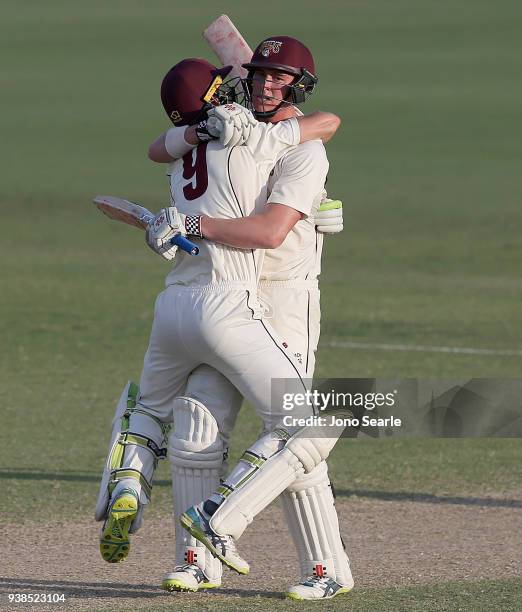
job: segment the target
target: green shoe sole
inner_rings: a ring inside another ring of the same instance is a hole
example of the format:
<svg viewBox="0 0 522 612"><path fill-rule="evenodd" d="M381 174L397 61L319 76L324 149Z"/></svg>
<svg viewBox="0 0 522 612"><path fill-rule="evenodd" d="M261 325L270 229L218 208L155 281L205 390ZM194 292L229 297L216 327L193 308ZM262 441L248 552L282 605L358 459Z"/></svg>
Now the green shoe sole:
<svg viewBox="0 0 522 612"><path fill-rule="evenodd" d="M188 586L180 580L176 579L167 579L162 582L162 589L171 592L196 592L203 589L208 589L217 588L221 585L205 582L204 582L199 585L196 588Z"/></svg>
<svg viewBox="0 0 522 612"><path fill-rule="evenodd" d="M104 526L100 539L100 553L104 560L110 563L116 563L124 561L127 557L130 551L129 529L137 513L138 507L138 503L136 497L130 494L123 494L115 500L111 508L109 516Z"/></svg>
<svg viewBox="0 0 522 612"><path fill-rule="evenodd" d="M335 592L335 594L327 597L313 598L306 598L296 593L290 592L285 592L285 598L296 601L308 601L313 602L315 601L320 602L328 599L332 599L338 595L341 594L350 592L352 589L346 587L342 587L342 588Z"/></svg>

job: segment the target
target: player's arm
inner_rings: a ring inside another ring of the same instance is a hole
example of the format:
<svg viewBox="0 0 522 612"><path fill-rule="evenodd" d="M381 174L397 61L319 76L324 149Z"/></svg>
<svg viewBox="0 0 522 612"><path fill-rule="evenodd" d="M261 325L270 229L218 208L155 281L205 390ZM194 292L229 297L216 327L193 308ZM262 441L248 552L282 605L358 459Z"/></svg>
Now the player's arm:
<svg viewBox="0 0 522 612"><path fill-rule="evenodd" d="M149 146L148 157L153 161L159 163L169 163L183 156L200 143L215 138L219 139L226 146L232 146L244 144L248 141L252 128L256 123L248 110L236 104L213 108L208 120L194 126L173 127L161 135ZM299 143L319 139L326 143L336 132L341 122L340 118L332 113L318 111L306 116L297 118L300 135ZM279 129L284 127L268 124L267 129Z"/></svg>
<svg viewBox="0 0 522 612"><path fill-rule="evenodd" d="M328 161L322 144L315 143L310 147L296 147L281 161L282 171L271 192L268 203L262 212L245 218L231 219L201 218L201 232L204 238L239 248L259 248L270 249L279 247L297 222L311 214L315 197L324 185L328 169Z"/></svg>
<svg viewBox="0 0 522 612"><path fill-rule="evenodd" d="M201 232L204 238L212 241L221 243L232 247L248 249L252 248L273 249L281 245L292 228L302 217L302 213L286 205L277 203L268 203L262 212L249 217L233 219L221 219L205 216L201 217Z"/></svg>
<svg viewBox="0 0 522 612"><path fill-rule="evenodd" d="M333 136L341 124L341 119L335 114L327 112L317 111L309 115L303 116L297 118L299 125L301 137L300 142L301 143L311 140L321 140L325 142L329 141Z"/></svg>
<svg viewBox="0 0 522 612"><path fill-rule="evenodd" d="M252 248L273 249L279 247L296 223L303 218L303 214L287 205L275 203L268 203L263 212L246 218L230 219L221 219L205 216L201 217L200 225L203 238L237 248ZM326 234L334 234L343 231L342 203L338 200L326 200L315 217L317 231Z"/></svg>
<svg viewBox="0 0 522 612"><path fill-rule="evenodd" d="M198 126L189 126L173 127L162 134L149 146L148 153L149 160L159 163L169 163L176 159L182 157L201 142L197 132Z"/></svg>
<svg viewBox="0 0 522 612"><path fill-rule="evenodd" d="M248 109L238 104L234 103L212 108L208 113L208 117L196 125L190 126L173 127L158 137L149 147L148 153L149 159L158 163L169 163L182 157L200 143L215 139L225 146L230 147L243 144L248 140L252 128L258 123Z"/></svg>

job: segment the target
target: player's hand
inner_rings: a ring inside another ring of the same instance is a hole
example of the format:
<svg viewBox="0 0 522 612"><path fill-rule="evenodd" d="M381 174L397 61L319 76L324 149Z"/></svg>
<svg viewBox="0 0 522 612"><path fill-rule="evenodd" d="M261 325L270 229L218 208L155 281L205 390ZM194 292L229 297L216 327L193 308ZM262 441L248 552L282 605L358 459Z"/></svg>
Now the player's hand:
<svg viewBox="0 0 522 612"><path fill-rule="evenodd" d="M195 132L197 137L200 142L207 142L211 140L218 139L223 129L223 124L220 120L215 117L209 117L197 124L195 128Z"/></svg>
<svg viewBox="0 0 522 612"><path fill-rule="evenodd" d="M332 200L327 198L321 203L315 216L316 231L325 234L333 234L340 233L343 229L343 211L342 202L339 200Z"/></svg>
<svg viewBox="0 0 522 612"><path fill-rule="evenodd" d="M252 129L257 123L252 113L244 107L236 103L231 103L215 107L208 111L207 129L211 134L216 136L223 145L230 147L245 144L248 140Z"/></svg>
<svg viewBox="0 0 522 612"><path fill-rule="evenodd" d="M173 260L178 249L176 245L170 244L170 240L177 235L186 236L185 223L185 215L180 214L175 207L168 207L160 210L151 221L148 226L146 232L146 241L148 246L155 252L168 260Z"/></svg>

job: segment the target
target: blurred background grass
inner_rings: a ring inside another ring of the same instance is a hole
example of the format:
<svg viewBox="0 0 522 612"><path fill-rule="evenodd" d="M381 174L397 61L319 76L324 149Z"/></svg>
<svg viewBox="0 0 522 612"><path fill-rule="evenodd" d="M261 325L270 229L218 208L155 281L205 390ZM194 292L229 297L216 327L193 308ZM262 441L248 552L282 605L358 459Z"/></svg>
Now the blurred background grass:
<svg viewBox="0 0 522 612"><path fill-rule="evenodd" d="M111 193L137 199L155 210L168 201L163 169L145 159L149 142L168 126L158 97L161 79L170 66L186 55L212 57L199 33L220 12L228 12L251 44L271 34L293 34L313 48L321 84L305 109L329 109L343 117L342 130L327 147L331 164L328 191L345 202L345 233L327 240L322 278L323 332L316 373L322 376L520 377L522 358L514 356L404 352L331 348L329 340L522 350L520 118L522 86L520 36L522 13L519 2L379 0L317 3L310 0L246 4L201 2L191 5L163 1L89 2L3 0L0 24L1 67L0 126L0 202L4 231L0 244L2 299L0 303L2 418L3 443L0 449L0 477L8 485L1 511L10 520L62 516L72 495L92 507L105 454L113 408L127 378L138 379L156 298L169 267L147 250L138 231L107 221L89 203L95 193ZM342 441L332 456L332 476L341 490L407 491L437 494L504 495L520 490L520 440ZM232 459L256 433L258 424L246 407L233 440ZM168 511L167 469L162 465L155 495L156 512Z"/></svg>

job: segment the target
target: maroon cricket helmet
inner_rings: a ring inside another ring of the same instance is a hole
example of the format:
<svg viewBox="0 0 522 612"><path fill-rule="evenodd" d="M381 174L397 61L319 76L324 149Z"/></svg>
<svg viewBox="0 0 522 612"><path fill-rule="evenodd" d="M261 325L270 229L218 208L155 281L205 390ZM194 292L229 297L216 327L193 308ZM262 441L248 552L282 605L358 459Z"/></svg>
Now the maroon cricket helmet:
<svg viewBox="0 0 522 612"><path fill-rule="evenodd" d="M295 38L287 36L271 36L261 42L254 51L251 61L242 66L249 71L245 84L248 94L252 96L252 79L256 70L276 70L295 76L294 81L288 87L286 98L277 108L266 112L254 111L257 119L268 119L276 114L282 104L302 104L310 94L311 95L318 81L315 71L315 64L311 52L305 45Z"/></svg>
<svg viewBox="0 0 522 612"><path fill-rule="evenodd" d="M216 93L223 81L233 68L229 65L219 69L215 66L203 59L197 58L189 58L183 60L172 67L164 77L161 87L161 98L164 109L171 120L176 126L191 125L205 119L207 110L216 103L220 103L216 100Z"/></svg>
<svg viewBox="0 0 522 612"><path fill-rule="evenodd" d="M315 64L310 50L302 43L297 39L287 36L271 36L261 42L254 51L251 61L243 65L244 68L251 70L256 68L278 70L300 77L303 73L303 69L308 71L310 74L315 75Z"/></svg>

